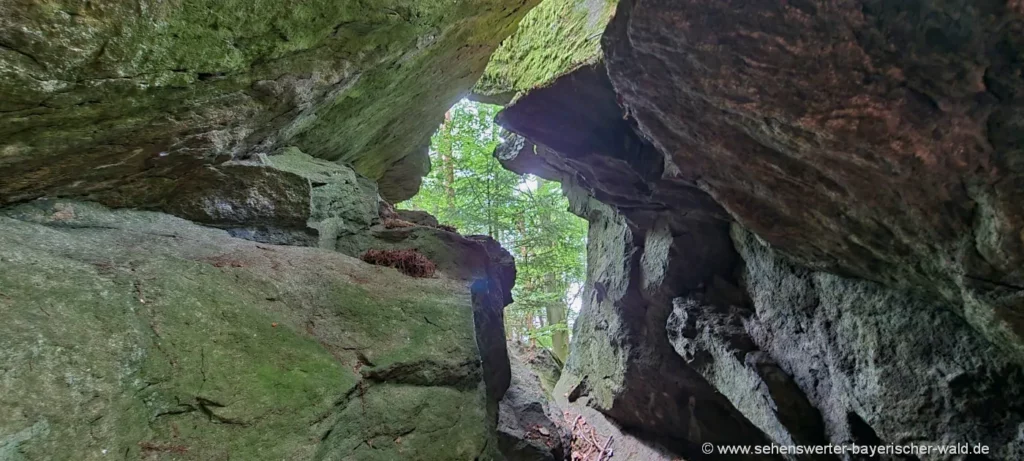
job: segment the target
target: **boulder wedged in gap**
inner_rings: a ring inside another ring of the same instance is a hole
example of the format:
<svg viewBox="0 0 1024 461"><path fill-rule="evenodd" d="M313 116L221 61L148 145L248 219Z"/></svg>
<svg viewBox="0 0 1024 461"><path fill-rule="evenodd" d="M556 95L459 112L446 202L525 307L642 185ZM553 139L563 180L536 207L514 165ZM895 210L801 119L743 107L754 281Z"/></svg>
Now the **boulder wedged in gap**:
<svg viewBox="0 0 1024 461"><path fill-rule="evenodd" d="M531 359L520 344L508 344L512 374L511 385L499 405L498 436L499 447L509 461L563 461L570 460L570 434L561 411L544 388L541 378L533 371L528 363Z"/></svg>

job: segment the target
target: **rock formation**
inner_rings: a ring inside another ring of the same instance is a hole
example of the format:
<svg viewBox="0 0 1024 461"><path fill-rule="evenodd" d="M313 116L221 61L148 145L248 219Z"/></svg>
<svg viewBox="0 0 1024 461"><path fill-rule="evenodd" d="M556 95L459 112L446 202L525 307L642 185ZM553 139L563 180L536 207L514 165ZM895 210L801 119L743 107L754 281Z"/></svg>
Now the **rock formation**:
<svg viewBox="0 0 1024 461"><path fill-rule="evenodd" d="M246 2L237 0L105 1L23 0L0 3L0 313L0 461L56 459L560 459L569 450L557 409L577 415L618 443L615 459L851 460L851 455L706 455L702 444L984 444L990 452L951 457L935 453L894 459L982 461L1024 459L1024 121L1024 6L1019 0L721 0L621 0L611 16L608 2L547 0L492 63L477 93L511 103L497 120L512 133L495 155L507 168L562 182L574 212L590 221L587 284L565 370L536 378L523 363L509 363L502 318L516 276L513 257L491 238L459 235L426 214L394 210L390 203L413 196L430 165L425 146L447 107L471 92L492 53L538 0ZM418 279L358 260L369 251L412 252L430 260L438 276Z"/></svg>
<svg viewBox="0 0 1024 461"><path fill-rule="evenodd" d="M564 182L577 213L590 221L588 284L569 359L558 387L632 433L694 459L705 459L695 448L703 442L800 444L881 443L984 444L992 451L963 459L1016 459L1022 456L1024 420L1022 314L1024 310L1021 156L1016 136L1023 10L1014 2L716 2L623 0L603 38L604 63L582 68L522 97L500 114L498 122L516 134L495 155L508 168ZM840 455L797 459L848 459ZM935 453L918 459L948 459Z"/></svg>
<svg viewBox="0 0 1024 461"><path fill-rule="evenodd" d="M510 302L515 271L513 258L490 238L455 234L429 217L393 211L389 203L413 196L429 166L425 146L447 108L469 92L495 49L537 1L369 2L122 1L50 2L29 0L0 4L0 308L7 319L0 331L0 460L82 459L501 459L496 431L499 403L510 385L511 372L504 339L502 308ZM412 278L356 259L370 249L417 251L437 264L434 278Z"/></svg>
<svg viewBox="0 0 1024 461"><path fill-rule="evenodd" d="M512 376L510 387L499 404L498 442L502 452L509 461L562 461L569 458L570 434L560 410L554 403L548 394L541 379L532 369L529 362L537 362L536 358L530 358L529 353L517 343L508 344Z"/></svg>
<svg viewBox="0 0 1024 461"><path fill-rule="evenodd" d="M413 196L429 166L425 145L447 109L469 91L483 70L491 53L537 0L437 2L345 1L318 0L298 3L206 0L55 2L31 0L0 4L0 205L44 196L84 196L115 206L160 207L210 166L270 153L283 146L296 146L313 157L352 164L359 173L380 182L382 195L393 202Z"/></svg>
<svg viewBox="0 0 1024 461"><path fill-rule="evenodd" d="M333 252L306 248L260 244L159 213L108 210L98 205L67 201L38 201L5 210L0 218L0 304L7 318L0 330L0 406L0 454L6 459L162 459L175 454L188 459L488 459L499 456L493 431L497 404L509 382L487 385L501 372L481 363L480 342L503 334L501 323L473 322L487 310L504 306L482 303L466 282L453 276L419 280Z"/></svg>

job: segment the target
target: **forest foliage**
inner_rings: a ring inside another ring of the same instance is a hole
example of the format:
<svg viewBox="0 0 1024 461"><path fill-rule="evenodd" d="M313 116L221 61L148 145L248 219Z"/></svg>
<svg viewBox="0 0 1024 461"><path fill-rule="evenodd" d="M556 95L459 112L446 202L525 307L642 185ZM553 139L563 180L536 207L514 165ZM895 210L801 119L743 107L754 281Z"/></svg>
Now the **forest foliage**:
<svg viewBox="0 0 1024 461"><path fill-rule="evenodd" d="M505 310L506 332L510 339L532 342L550 348L555 355L564 360L568 350L570 307L580 294L585 275L586 221L568 212L568 204L559 184L528 175L521 176L503 168L491 154L502 140L500 128L492 122L500 107L463 101L452 108L431 141L432 168L418 195L400 207L426 211L437 217L440 222L456 227L461 234L489 234L515 255L518 275L513 294L516 301Z"/></svg>

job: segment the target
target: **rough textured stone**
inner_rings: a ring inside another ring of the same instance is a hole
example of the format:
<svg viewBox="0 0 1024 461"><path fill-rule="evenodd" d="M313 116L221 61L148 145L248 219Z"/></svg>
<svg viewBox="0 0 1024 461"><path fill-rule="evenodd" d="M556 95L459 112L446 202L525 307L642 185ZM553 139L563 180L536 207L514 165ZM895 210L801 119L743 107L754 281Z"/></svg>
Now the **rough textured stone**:
<svg viewBox="0 0 1024 461"><path fill-rule="evenodd" d="M1 212L0 224L0 306L6 318L0 329L0 453L7 459L305 459L456 460L497 458L493 413L489 411L473 320L474 295L463 281L449 278L415 279L326 250L259 244L157 213L107 210L91 203L38 201Z"/></svg>
<svg viewBox="0 0 1024 461"><path fill-rule="evenodd" d="M667 328L669 338L678 353L746 416L777 443L788 446L828 445L820 413L794 381L769 355L759 350L744 328L744 321L750 314L741 306L725 302L720 305L691 293L687 298L675 298L673 314L669 318ZM818 456L793 456L792 459L805 459L836 460L840 457L830 455Z"/></svg>
<svg viewBox="0 0 1024 461"><path fill-rule="evenodd" d="M515 33L503 42L491 57L483 75L474 87L472 98L480 102L501 105L508 104L518 95L540 86L583 65L591 64L601 58L600 36L615 9L616 0L544 0L524 17Z"/></svg>
<svg viewBox="0 0 1024 461"><path fill-rule="evenodd" d="M909 2L864 1L826 2L623 0L603 39L609 75L628 115L664 156L664 178L681 185L700 187L721 203L738 222L806 266L884 283L892 287L921 287L952 302L973 327L1024 362L1024 212L1024 173L1020 137L1024 12L1018 2L921 0Z"/></svg>
<svg viewBox="0 0 1024 461"><path fill-rule="evenodd" d="M206 0L154 1L101 0L88 2L27 0L4 2L0 10L0 204L27 200L41 195L88 196L113 205L150 206L167 198L179 180L212 165L274 151L277 147L293 145L318 158L353 164L359 173L382 181L382 194L393 200L410 197L426 162L425 142L438 126L445 110L467 93L482 72L492 51L511 33L535 0L504 2L489 0L346 1L316 0L297 3Z"/></svg>
<svg viewBox="0 0 1024 461"><path fill-rule="evenodd" d="M657 432L662 425L648 422L672 407L631 404L637 415L613 410L617 398L640 378L663 386L682 375L720 392L730 407L777 443L984 443L994 450L988 459L1020 459L1024 396L1019 395L1024 346L1022 317L1021 162L1018 124L1021 9L1017 2L872 1L824 2L623 0L603 39L608 76L598 67L580 69L518 99L499 116L500 123L518 134L495 153L506 167L579 186L569 190L574 203L600 203L605 211L591 216L590 281L561 388L634 433ZM672 365L672 378L642 364L661 359L657 324L629 333L643 318L669 321L667 334L684 362ZM620 337L643 338L641 352L628 353L615 346ZM725 221L731 221L738 257L726 242ZM727 266L707 268L707 261L739 263L738 270ZM665 312L665 297L675 298L671 320ZM670 424L685 439L688 422ZM721 415L696 415L697 426Z"/></svg>
<svg viewBox="0 0 1024 461"><path fill-rule="evenodd" d="M499 447L509 461L562 461L569 460L570 436L561 413L544 389L541 380L527 365L528 357L521 356L518 352L523 352L518 344L509 344L510 356L512 374L511 385L499 405L498 436Z"/></svg>
<svg viewBox="0 0 1024 461"><path fill-rule="evenodd" d="M859 443L966 443L987 445L993 451L989 457L968 459L1020 459L1024 454L1024 394L1024 370L1006 354L970 328L951 303L926 292L889 288L877 283L800 268L741 228L734 226L733 237L745 263L742 278L752 304L734 318L732 337L757 356L769 355L766 361L786 389L792 389L787 380L791 377L823 417L829 440L836 443L855 441ZM731 381L738 386L761 365L747 358L747 369L737 369L714 381ZM792 391L780 396L769 382L768 391L780 410L796 396ZM693 319L698 329L716 329L716 315L700 315ZM706 336L695 341L702 348L722 343ZM949 459L935 454L920 459ZM779 420L787 416L779 410Z"/></svg>
<svg viewBox="0 0 1024 461"><path fill-rule="evenodd" d="M514 356L522 362L540 381L541 386L543 390L549 397L553 397L554 389L560 377L564 364L560 363L550 350L543 347L532 347L519 343L509 343L510 357Z"/></svg>
<svg viewBox="0 0 1024 461"><path fill-rule="evenodd" d="M341 236L368 232L371 226L379 222L378 193L375 184L345 166L311 157L292 147L270 156L259 155L255 160L209 166L182 180L171 195L159 208L169 213L200 223L227 229L235 236L268 243L287 244L333 248L335 240Z"/></svg>
<svg viewBox="0 0 1024 461"><path fill-rule="evenodd" d="M570 401L581 399L641 438L658 443L686 456L700 456L700 443L751 443L768 439L674 351L664 327L672 308L672 299L711 281L716 275L729 273L737 260L729 239L725 213L706 194L695 188L659 188L660 154L624 120L602 66L598 65L580 69L526 95L500 113L497 119L504 127L529 139L512 137L495 154L506 167L562 181L575 213L591 222L588 237L588 270L582 309L575 325L569 358L559 387L572 389Z"/></svg>
<svg viewBox="0 0 1024 461"><path fill-rule="evenodd" d="M699 456L701 443L762 443L768 440L700 375L687 366L668 341L665 325L671 310L671 292L695 287L722 267L722 261L704 260L704 256L718 256L709 251L728 239L726 231L721 225L704 228L695 224L677 245L645 247L646 233L632 226L613 209L583 194L569 193L575 212L589 220L587 281L583 296L584 305L574 326L570 353L558 387L568 391L570 403L585 398L587 404L614 420L627 431L643 439L657 443L686 456ZM691 244L694 260L668 260L672 249ZM669 269L647 272L643 266L667 267L653 260L664 261ZM768 455L748 459L774 459Z"/></svg>
<svg viewBox="0 0 1024 461"><path fill-rule="evenodd" d="M436 227L440 224L436 218L428 213L423 211L413 210L396 210L397 217L402 220L426 227Z"/></svg>
<svg viewBox="0 0 1024 461"><path fill-rule="evenodd" d="M567 423L571 426L576 423L578 417L580 425L584 422L597 433L599 443L606 441L609 437L612 439L609 448L612 454L611 459L618 461L676 461L680 458L666 448L650 441L638 439L610 420L603 414L588 405L588 397L582 397L573 402L568 401L567 397L572 390L570 384L575 380L569 379L559 381L555 396L555 401L563 410Z"/></svg>
<svg viewBox="0 0 1024 461"><path fill-rule="evenodd" d="M581 68L523 96L499 114L497 120L501 126L527 139L521 141L514 138L498 147L496 155L503 164L514 171L534 174L552 180L568 179L577 183L592 196L605 203L636 212L646 211L650 214L668 210L679 218L721 221L729 216L705 193L694 187L663 179L663 157L648 140L637 134L630 122L623 118L614 89L609 81L603 63Z"/></svg>
<svg viewBox="0 0 1024 461"><path fill-rule="evenodd" d="M424 255L436 265L439 271L451 277L467 282L472 293L475 308L474 315L478 334L478 346L484 359L485 377L488 387L488 394L495 404L501 399L509 385L510 377L509 361L505 340L503 308L512 302L511 292L514 285L516 272L514 258L494 240L485 236L465 236L440 229L422 226L388 229L378 224L367 231L339 237L331 248L343 253L355 256L361 255L371 249L400 250L413 249Z"/></svg>

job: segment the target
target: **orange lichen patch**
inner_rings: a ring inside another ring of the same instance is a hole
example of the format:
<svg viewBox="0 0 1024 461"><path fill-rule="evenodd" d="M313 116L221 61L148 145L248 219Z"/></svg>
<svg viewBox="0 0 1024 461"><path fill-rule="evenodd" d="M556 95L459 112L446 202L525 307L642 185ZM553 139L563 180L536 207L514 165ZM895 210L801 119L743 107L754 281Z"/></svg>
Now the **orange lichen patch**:
<svg viewBox="0 0 1024 461"><path fill-rule="evenodd" d="M411 222L396 218L387 218L383 220L383 226L387 229L405 228L418 226Z"/></svg>
<svg viewBox="0 0 1024 461"><path fill-rule="evenodd" d="M407 275L414 277L428 278L433 276L436 270L436 265L416 250L380 250L372 249L365 252L361 257L362 260L368 263L381 266L392 267Z"/></svg>

